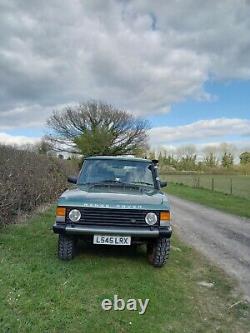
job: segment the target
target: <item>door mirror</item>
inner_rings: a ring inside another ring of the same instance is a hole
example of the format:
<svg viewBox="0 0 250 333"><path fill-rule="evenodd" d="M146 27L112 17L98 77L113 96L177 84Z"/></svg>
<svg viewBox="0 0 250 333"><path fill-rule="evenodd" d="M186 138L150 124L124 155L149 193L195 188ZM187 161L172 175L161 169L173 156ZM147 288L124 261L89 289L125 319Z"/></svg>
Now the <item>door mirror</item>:
<svg viewBox="0 0 250 333"><path fill-rule="evenodd" d="M71 183L76 184L77 182L77 177L75 176L69 176L68 178L68 182Z"/></svg>
<svg viewBox="0 0 250 333"><path fill-rule="evenodd" d="M167 181L160 181L160 186L161 188L166 187L167 187Z"/></svg>

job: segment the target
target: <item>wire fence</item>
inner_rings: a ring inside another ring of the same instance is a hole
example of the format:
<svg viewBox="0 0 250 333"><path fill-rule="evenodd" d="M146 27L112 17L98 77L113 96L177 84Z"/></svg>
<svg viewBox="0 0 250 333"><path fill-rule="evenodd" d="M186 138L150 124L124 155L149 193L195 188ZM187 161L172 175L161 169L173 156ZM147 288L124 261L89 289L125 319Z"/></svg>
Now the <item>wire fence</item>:
<svg viewBox="0 0 250 333"><path fill-rule="evenodd" d="M200 174L164 174L161 178L171 183L186 185L195 188L203 188L228 194L250 199L250 176L236 175L222 175Z"/></svg>

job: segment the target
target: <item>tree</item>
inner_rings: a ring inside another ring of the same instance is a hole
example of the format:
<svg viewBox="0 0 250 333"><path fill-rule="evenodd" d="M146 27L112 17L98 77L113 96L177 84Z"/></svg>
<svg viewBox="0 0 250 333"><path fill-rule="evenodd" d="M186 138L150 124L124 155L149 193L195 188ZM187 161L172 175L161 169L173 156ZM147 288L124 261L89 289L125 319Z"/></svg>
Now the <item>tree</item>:
<svg viewBox="0 0 250 333"><path fill-rule="evenodd" d="M195 145L185 145L187 146L182 146L177 149L178 163L178 169L181 170L195 170L196 168L196 160L197 156L196 153L196 149Z"/></svg>
<svg viewBox="0 0 250 333"><path fill-rule="evenodd" d="M250 152L244 152L240 154L240 164L246 164L250 163Z"/></svg>
<svg viewBox="0 0 250 333"><path fill-rule="evenodd" d="M147 156L147 158L152 160L156 159L156 152L153 150L149 150L146 154L145 156Z"/></svg>
<svg viewBox="0 0 250 333"><path fill-rule="evenodd" d="M52 149L52 145L48 142L47 143L46 139L43 139L35 145L35 148L38 153L41 154L47 155Z"/></svg>
<svg viewBox="0 0 250 333"><path fill-rule="evenodd" d="M125 111L119 110L110 105L95 101L69 107L62 110L58 110L54 112L47 122L48 127L51 131L47 138L52 143L55 150L78 154L85 156L96 155L109 155L132 154L139 154L144 152L147 147L147 134L148 124L145 120L140 119Z"/></svg>
<svg viewBox="0 0 250 333"><path fill-rule="evenodd" d="M204 162L203 160L205 166L210 167L216 167L218 164L215 154L216 153L210 152L209 152L205 155L204 160Z"/></svg>
<svg viewBox="0 0 250 333"><path fill-rule="evenodd" d="M204 155L203 164L207 167L212 168L217 166L218 164L217 152L217 148L213 146L206 146L203 150Z"/></svg>
<svg viewBox="0 0 250 333"><path fill-rule="evenodd" d="M228 168L232 166L234 163L234 155L236 154L237 150L236 146L232 144L226 143L221 143L218 147L218 151L220 155L221 159L221 164L224 168Z"/></svg>
<svg viewBox="0 0 250 333"><path fill-rule="evenodd" d="M182 157L180 161L178 163L178 169L187 171L191 171L196 169L196 161L197 155L189 156L185 155L187 156Z"/></svg>
<svg viewBox="0 0 250 333"><path fill-rule="evenodd" d="M190 145L181 146L177 148L177 156L181 157L182 158L190 158L195 156L196 152L196 146L192 144L188 144Z"/></svg>
<svg viewBox="0 0 250 333"><path fill-rule="evenodd" d="M237 147L235 145L228 143L224 142L220 144L217 148L218 151L221 155L222 156L226 153L230 153L231 155L235 155L237 151Z"/></svg>
<svg viewBox="0 0 250 333"><path fill-rule="evenodd" d="M161 151L160 150L158 157L158 159L159 163L163 163L163 156Z"/></svg>
<svg viewBox="0 0 250 333"><path fill-rule="evenodd" d="M232 154L230 153L226 153L226 151L222 157L221 163L224 168L231 168L229 167L233 166L234 159Z"/></svg>

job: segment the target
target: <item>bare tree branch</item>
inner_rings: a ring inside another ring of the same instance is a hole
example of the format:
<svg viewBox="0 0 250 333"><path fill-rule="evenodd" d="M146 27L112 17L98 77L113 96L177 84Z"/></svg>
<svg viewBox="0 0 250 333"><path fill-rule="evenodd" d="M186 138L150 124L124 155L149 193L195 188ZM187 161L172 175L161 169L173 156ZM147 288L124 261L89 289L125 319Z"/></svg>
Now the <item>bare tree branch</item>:
<svg viewBox="0 0 250 333"><path fill-rule="evenodd" d="M75 106L69 106L62 110L58 110L54 112L47 122L48 127L51 131L46 139L53 145L54 150L81 154L85 156L98 154L103 155L133 154L147 147L147 135L148 123L144 120L139 119L123 110L119 110L108 104L93 101Z"/></svg>

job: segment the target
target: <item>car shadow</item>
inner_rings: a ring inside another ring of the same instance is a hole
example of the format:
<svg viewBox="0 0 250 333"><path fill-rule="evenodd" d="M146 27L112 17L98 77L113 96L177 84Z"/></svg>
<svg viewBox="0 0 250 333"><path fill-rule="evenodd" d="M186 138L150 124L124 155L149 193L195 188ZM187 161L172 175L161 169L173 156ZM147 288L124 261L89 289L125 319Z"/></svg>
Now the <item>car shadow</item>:
<svg viewBox="0 0 250 333"><path fill-rule="evenodd" d="M141 245L122 246L102 245L94 245L88 242L82 241L84 240L78 240L76 251L78 256L82 254L100 257L124 258L126 258L130 260L137 260L146 259L146 253L145 246Z"/></svg>

